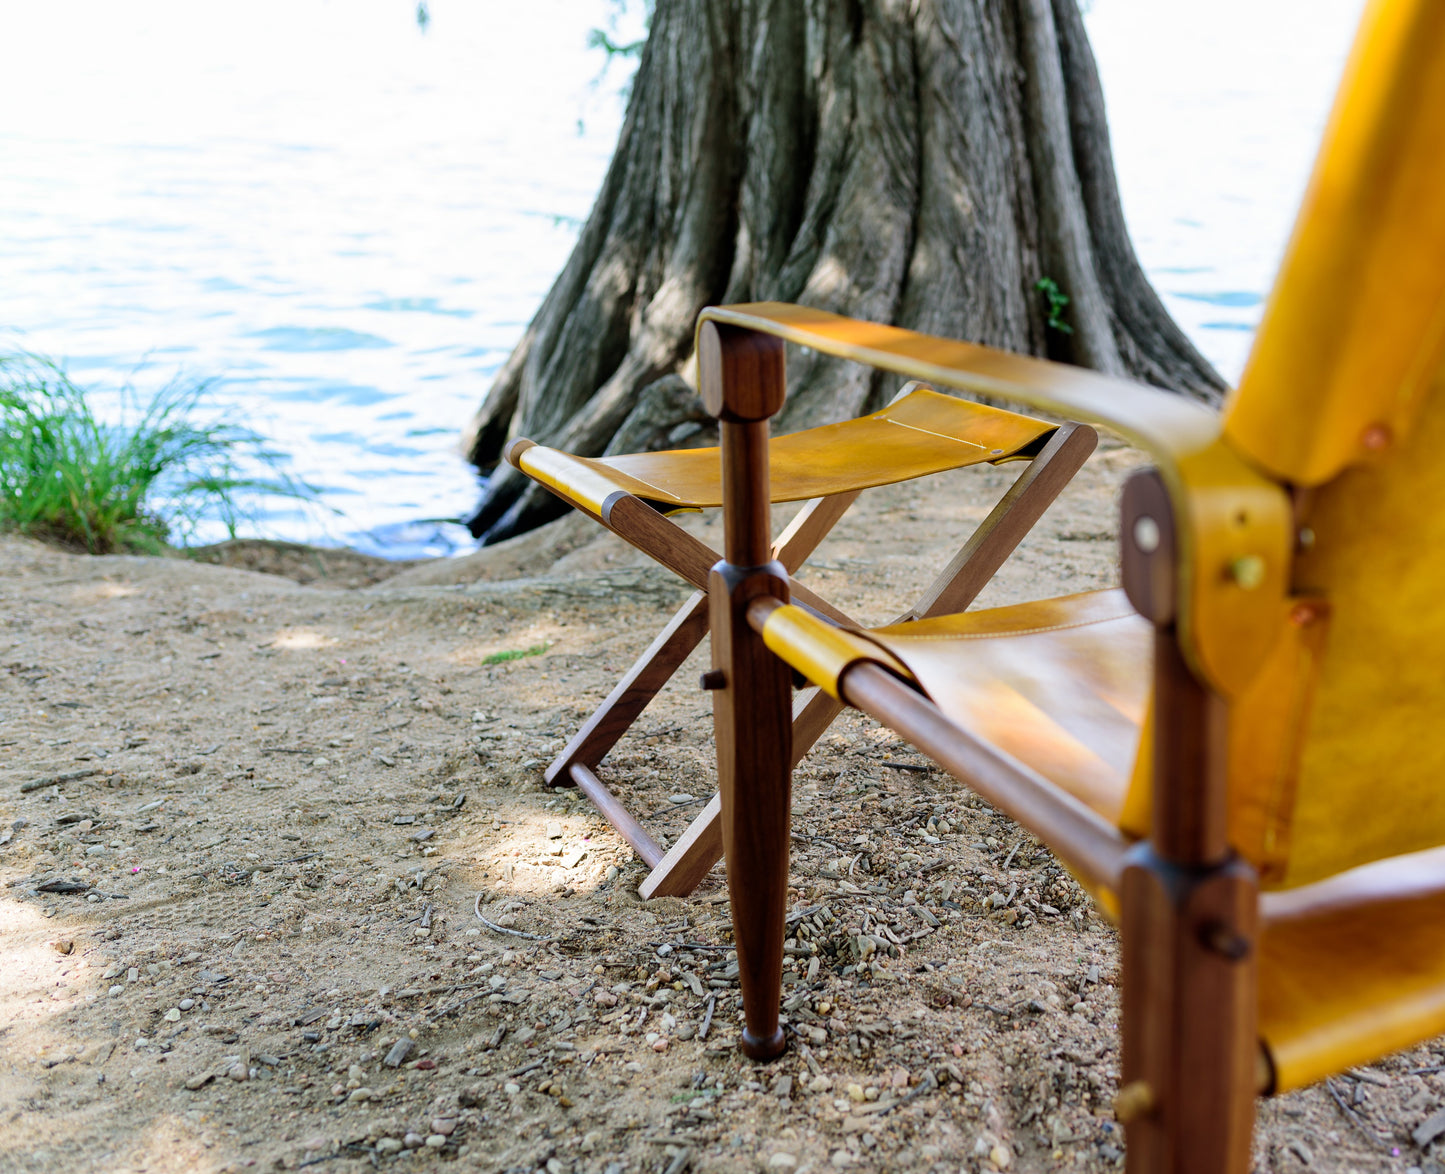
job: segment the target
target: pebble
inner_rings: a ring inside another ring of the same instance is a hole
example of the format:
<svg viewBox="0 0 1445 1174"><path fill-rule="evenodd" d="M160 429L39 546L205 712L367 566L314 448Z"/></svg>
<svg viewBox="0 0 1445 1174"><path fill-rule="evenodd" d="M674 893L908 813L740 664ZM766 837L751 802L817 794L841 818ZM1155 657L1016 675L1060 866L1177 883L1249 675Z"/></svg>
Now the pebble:
<svg viewBox="0 0 1445 1174"><path fill-rule="evenodd" d="M852 1083L846 1086L846 1092L849 1099L856 1103L862 1103L865 1099L865 1095L863 1087L856 1083Z"/></svg>
<svg viewBox="0 0 1445 1174"><path fill-rule="evenodd" d="M214 1073L206 1073L194 1076L186 1080L184 1086L187 1090L194 1091L198 1090L208 1084L214 1077Z"/></svg>
<svg viewBox="0 0 1445 1174"><path fill-rule="evenodd" d="M51 943L53 947L59 954L66 955L71 954L74 948L74 942L70 939L59 939Z"/></svg>
<svg viewBox="0 0 1445 1174"><path fill-rule="evenodd" d="M403 1037L395 1042L389 1050L383 1062L387 1067L396 1068L404 1062L414 1046L414 1042L408 1037Z"/></svg>
<svg viewBox="0 0 1445 1174"><path fill-rule="evenodd" d="M371 1088L365 1087L360 1087L350 1092L347 1099L349 1103L363 1103L375 1099L375 1093Z"/></svg>
<svg viewBox="0 0 1445 1174"><path fill-rule="evenodd" d="M169 1010L164 1014L163 1018L169 1022L178 1022L181 1017L181 1010L177 1007Z"/></svg>
<svg viewBox="0 0 1445 1174"><path fill-rule="evenodd" d="M563 835L563 831L560 822L554 821L549 821L546 826L546 835L548 839L560 839Z"/></svg>
<svg viewBox="0 0 1445 1174"><path fill-rule="evenodd" d="M376 1152L380 1154L394 1154L399 1152L404 1148L401 1140L390 1137L379 1138L375 1145Z"/></svg>
<svg viewBox="0 0 1445 1174"><path fill-rule="evenodd" d="M228 1070L227 1075L231 1080L238 1082L244 1082L249 1080L249 1069L244 1065L239 1063L234 1065Z"/></svg>
<svg viewBox="0 0 1445 1174"><path fill-rule="evenodd" d="M797 1166L797 1158L792 1154L785 1152L779 1152L773 1154L768 1161L768 1168L778 1170L791 1170Z"/></svg>
<svg viewBox="0 0 1445 1174"><path fill-rule="evenodd" d="M407 1132L403 1138L403 1147L410 1149L414 1149L419 1148L424 1145L425 1140L420 1134L413 1132Z"/></svg>
<svg viewBox="0 0 1445 1174"><path fill-rule="evenodd" d="M322 756L318 756L312 760L310 765L313 767L323 767L330 764L329 758Z"/></svg>
<svg viewBox="0 0 1445 1174"><path fill-rule="evenodd" d="M652 1050L659 1053L666 1051L669 1045L669 1039L665 1037L661 1037L651 1044Z"/></svg>
<svg viewBox="0 0 1445 1174"><path fill-rule="evenodd" d="M609 882L616 880L620 874L620 870L614 865L609 865L605 872L605 879Z"/></svg>
<svg viewBox="0 0 1445 1174"><path fill-rule="evenodd" d="M425 1145L430 1148L440 1148L446 1145L447 1141L447 1136L440 1134L431 1134L425 1138Z"/></svg>
<svg viewBox="0 0 1445 1174"><path fill-rule="evenodd" d="M117 985L112 985L109 989L109 993L112 997L124 993L125 987L119 984Z"/></svg>
<svg viewBox="0 0 1445 1174"><path fill-rule="evenodd" d="M182 1012L191 1010L195 1005L194 999L186 998L178 1002L178 1007Z"/></svg>
<svg viewBox="0 0 1445 1174"><path fill-rule="evenodd" d="M988 1155L989 1161L997 1168L1002 1170L1010 1167L1012 1160L1012 1152L1001 1144L995 1144L990 1149Z"/></svg>
<svg viewBox="0 0 1445 1174"><path fill-rule="evenodd" d="M455 1119L438 1117L433 1119L430 1124L431 1129L433 1134L440 1134L445 1136L449 1136L455 1131L456 1125Z"/></svg>
<svg viewBox="0 0 1445 1174"><path fill-rule="evenodd" d="M504 1092L510 1095L515 1095L521 1091L520 1087L517 1083L509 1081L503 1085Z"/></svg>
<svg viewBox="0 0 1445 1174"><path fill-rule="evenodd" d="M130 967L126 973L126 979L127 983L133 983L139 980L139 970L135 967Z"/></svg>

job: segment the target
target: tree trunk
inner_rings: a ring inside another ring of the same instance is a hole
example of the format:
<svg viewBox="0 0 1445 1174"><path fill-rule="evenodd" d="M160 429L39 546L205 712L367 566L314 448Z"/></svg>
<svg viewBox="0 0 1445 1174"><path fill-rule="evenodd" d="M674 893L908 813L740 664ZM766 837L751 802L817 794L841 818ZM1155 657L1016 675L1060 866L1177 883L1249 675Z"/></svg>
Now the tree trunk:
<svg viewBox="0 0 1445 1174"><path fill-rule="evenodd" d="M1076 0L658 0L616 152L574 253L491 388L467 435L469 457L491 476L472 527L489 542L520 533L557 514L553 500L499 460L505 440L518 435L585 455L602 454L623 434L632 446L658 447L694 414L674 383L644 398L649 384L688 371L696 315L706 304L777 299L1097 368L1215 401L1224 384L1168 315L1141 270L1126 232L1113 169L1100 85ZM864 368L804 352L790 354L788 403L776 426L785 431L845 419L883 404L897 382ZM1054 312L1040 282L1051 281L1069 302Z"/></svg>

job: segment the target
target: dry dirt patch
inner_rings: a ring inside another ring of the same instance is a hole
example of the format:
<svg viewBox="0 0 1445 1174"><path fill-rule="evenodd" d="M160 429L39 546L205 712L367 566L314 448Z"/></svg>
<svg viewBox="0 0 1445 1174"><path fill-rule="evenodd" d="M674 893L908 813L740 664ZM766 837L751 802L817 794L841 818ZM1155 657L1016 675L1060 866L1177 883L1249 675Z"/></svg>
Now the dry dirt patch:
<svg viewBox="0 0 1445 1174"><path fill-rule="evenodd" d="M690 899L639 904L633 854L584 801L540 787L540 770L686 592L610 539L563 520L535 541L448 565L425 564L363 589L338 589L339 574L371 575L361 564L302 583L276 575L174 559L82 558L15 541L0 543L4 621L0 743L0 1168L22 1170L460 1169L534 1171L1106 1170L1118 1166L1122 1142L1110 1110L1118 1068L1115 936L1048 852L871 722L850 716L831 730L798 772L786 1013L794 1044L782 1062L757 1068L735 1052L739 1005L724 892L716 877ZM1255 1151L1259 1170L1433 1168L1410 1134L1441 1105L1436 1046L1263 1106ZM970 471L875 493L821 553L808 581L865 620L890 616L1006 487L1010 470ZM602 774L668 838L679 833L713 788L707 699L693 689L699 657L606 762ZM984 597L984 605L1109 584L1117 483L1138 456L1115 446L1100 453Z"/></svg>

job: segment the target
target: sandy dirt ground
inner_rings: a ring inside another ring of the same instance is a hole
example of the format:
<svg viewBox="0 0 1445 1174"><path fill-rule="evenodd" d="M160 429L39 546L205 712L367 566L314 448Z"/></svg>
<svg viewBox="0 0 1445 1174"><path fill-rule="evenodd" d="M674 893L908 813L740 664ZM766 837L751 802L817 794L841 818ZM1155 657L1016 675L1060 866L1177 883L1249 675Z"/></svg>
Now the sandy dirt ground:
<svg viewBox="0 0 1445 1174"><path fill-rule="evenodd" d="M720 870L689 900L638 901L641 864L584 799L542 787L541 770L687 592L580 518L465 560L403 567L256 543L209 555L220 562L65 555L24 541L0 541L0 644L0 1169L11 1171L213 1171L371 1168L673 1174L685 1171L1101 1171L1121 1165L1123 1138L1111 1112L1119 1065L1116 935L1048 852L871 721L845 716L797 772L785 1014L792 1046L782 1061L756 1067L736 1052L740 1009ZM1259 1107L1257 1170L1442 1170L1414 1139L1445 1132L1442 1046L1432 1045ZM896 612L1007 486L1011 471L987 469L873 492L825 545L806 581L867 621ZM714 789L708 700L696 688L698 654L599 772L661 837L675 838ZM1138 454L1106 445L980 601L983 606L1111 584L1117 485Z"/></svg>

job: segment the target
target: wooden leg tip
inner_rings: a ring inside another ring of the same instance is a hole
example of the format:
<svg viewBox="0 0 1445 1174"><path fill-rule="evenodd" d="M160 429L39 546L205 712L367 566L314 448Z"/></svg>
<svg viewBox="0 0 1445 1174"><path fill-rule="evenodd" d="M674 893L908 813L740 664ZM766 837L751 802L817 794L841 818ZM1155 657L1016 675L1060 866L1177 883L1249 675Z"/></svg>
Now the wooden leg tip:
<svg viewBox="0 0 1445 1174"><path fill-rule="evenodd" d="M745 1028L741 1037L741 1047L744 1054L754 1061L765 1062L775 1059L786 1050L786 1040L783 1030L779 1026L768 1036L760 1037Z"/></svg>

